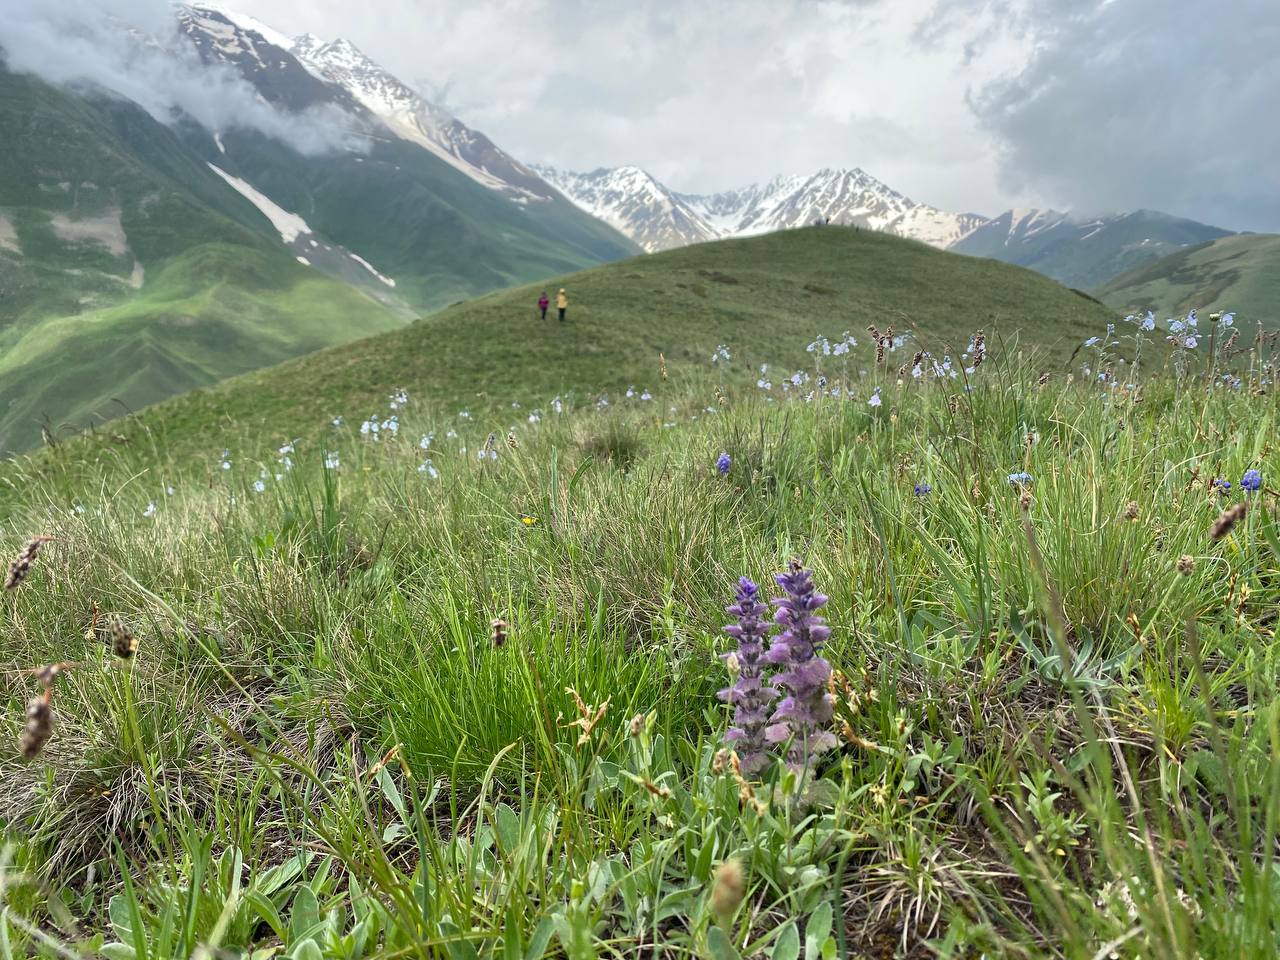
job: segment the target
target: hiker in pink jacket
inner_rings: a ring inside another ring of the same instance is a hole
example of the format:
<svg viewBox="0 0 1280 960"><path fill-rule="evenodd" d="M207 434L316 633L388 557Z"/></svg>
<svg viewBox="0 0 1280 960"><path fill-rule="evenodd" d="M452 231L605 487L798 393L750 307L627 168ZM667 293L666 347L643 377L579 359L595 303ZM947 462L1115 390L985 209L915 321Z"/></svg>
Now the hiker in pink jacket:
<svg viewBox="0 0 1280 960"><path fill-rule="evenodd" d="M547 316L547 312L549 305L549 299L547 293L544 291L538 299L537 304L541 315L541 319L545 321Z"/></svg>

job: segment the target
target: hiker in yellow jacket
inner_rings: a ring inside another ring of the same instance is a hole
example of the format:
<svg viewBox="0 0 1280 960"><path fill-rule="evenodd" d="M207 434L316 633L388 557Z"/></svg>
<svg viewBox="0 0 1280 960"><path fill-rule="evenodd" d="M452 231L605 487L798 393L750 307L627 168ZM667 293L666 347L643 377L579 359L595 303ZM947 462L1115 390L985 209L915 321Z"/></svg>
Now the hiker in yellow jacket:
<svg viewBox="0 0 1280 960"><path fill-rule="evenodd" d="M566 318L566 313L569 301L565 288L561 288L558 292L556 302L558 313L558 318L560 322L564 322Z"/></svg>

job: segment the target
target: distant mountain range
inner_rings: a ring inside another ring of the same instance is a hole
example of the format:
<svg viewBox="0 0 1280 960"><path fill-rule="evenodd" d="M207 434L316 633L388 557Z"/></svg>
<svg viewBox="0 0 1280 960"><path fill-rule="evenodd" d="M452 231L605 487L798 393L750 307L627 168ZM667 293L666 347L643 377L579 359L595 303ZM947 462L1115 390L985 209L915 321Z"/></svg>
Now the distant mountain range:
<svg viewBox="0 0 1280 960"><path fill-rule="evenodd" d="M950 246L954 252L997 259L1034 269L1077 289L1092 290L1124 272L1188 247L1229 235L1231 231L1149 210L1102 217L1078 218L1048 209L1011 210L982 223Z"/></svg>
<svg viewBox="0 0 1280 960"><path fill-rule="evenodd" d="M944 249L985 220L977 214L952 214L909 199L860 169L824 169L810 176L778 176L768 182L710 195L683 194L670 189L634 165L579 174L537 165L534 169L584 210L620 230L650 252L721 238L745 236L809 225L819 221L859 226L919 240Z"/></svg>
<svg viewBox="0 0 1280 960"><path fill-rule="evenodd" d="M991 258L1028 267L1078 289L1091 290L1121 273L1187 247L1229 235L1230 231L1148 210L1096 217L1081 217L1046 209L1011 210L990 218L974 213L951 213L908 198L860 169L825 169L809 176L778 176L765 183L708 195L681 193L670 188L639 167L629 166L579 173L534 164L533 169L585 211L618 229L650 252L702 242L828 222L882 231L964 254Z"/></svg>

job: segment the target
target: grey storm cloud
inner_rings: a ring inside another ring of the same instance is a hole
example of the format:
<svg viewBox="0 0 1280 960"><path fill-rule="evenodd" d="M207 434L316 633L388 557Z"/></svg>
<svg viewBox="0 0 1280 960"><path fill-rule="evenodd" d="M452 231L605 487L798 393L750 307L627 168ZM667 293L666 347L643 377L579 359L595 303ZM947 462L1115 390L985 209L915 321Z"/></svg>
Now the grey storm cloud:
<svg viewBox="0 0 1280 960"><path fill-rule="evenodd" d="M1019 71L971 91L970 104L997 143L999 167L1007 189L1035 193L1083 212L1152 208L1212 222L1230 229L1280 230L1280 125L1274 121L1280 100L1280 4L1273 0L1035 0L1004 22L1006 28L1030 33L1031 54Z"/></svg>
<svg viewBox="0 0 1280 960"><path fill-rule="evenodd" d="M248 127L285 141L305 153L318 153L341 147L351 148L359 142L347 132L351 121L335 108L292 114L281 111L260 99L253 87L231 68L205 64L178 30L172 5L163 0L0 0L0 55L11 71L32 73L52 83L62 85L92 85L138 103L160 122L171 122L184 113L211 131Z"/></svg>

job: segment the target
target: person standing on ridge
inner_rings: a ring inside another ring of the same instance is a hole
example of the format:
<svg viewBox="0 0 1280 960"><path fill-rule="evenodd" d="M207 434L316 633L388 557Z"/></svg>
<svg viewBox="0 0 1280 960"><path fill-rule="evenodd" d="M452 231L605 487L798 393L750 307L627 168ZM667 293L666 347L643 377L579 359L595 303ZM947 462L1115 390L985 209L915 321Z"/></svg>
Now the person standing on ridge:
<svg viewBox="0 0 1280 960"><path fill-rule="evenodd" d="M541 317L544 322L547 317L547 312L549 305L549 299L547 293L544 291L539 298L537 302Z"/></svg>
<svg viewBox="0 0 1280 960"><path fill-rule="evenodd" d="M561 288L558 292L557 297L557 302L558 318L560 322L564 322L566 317L566 313L568 305L568 297L565 289Z"/></svg>

